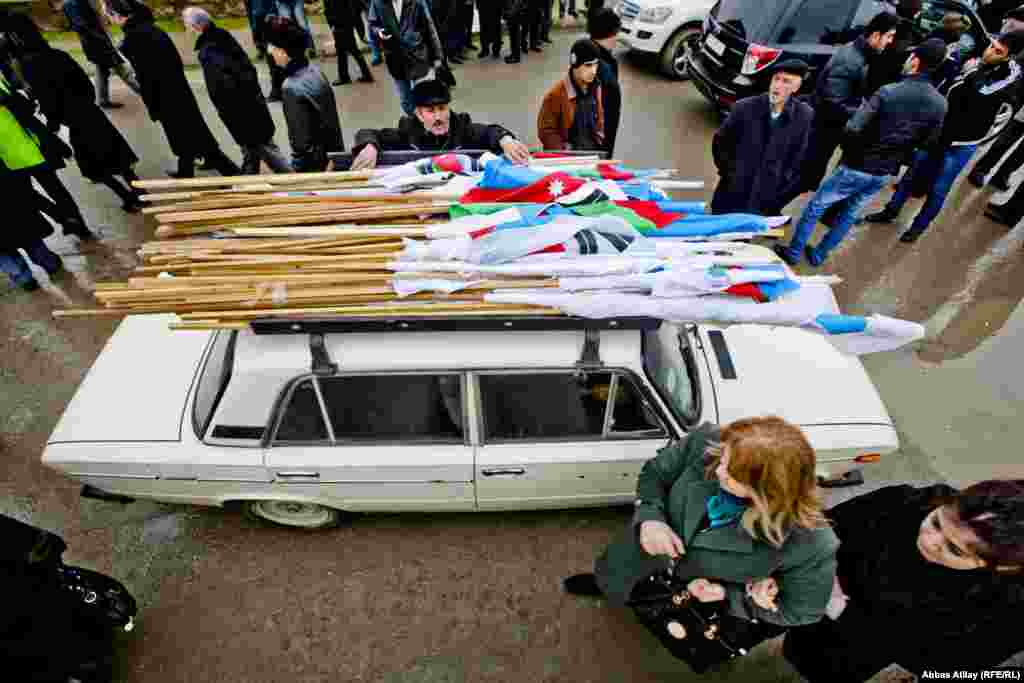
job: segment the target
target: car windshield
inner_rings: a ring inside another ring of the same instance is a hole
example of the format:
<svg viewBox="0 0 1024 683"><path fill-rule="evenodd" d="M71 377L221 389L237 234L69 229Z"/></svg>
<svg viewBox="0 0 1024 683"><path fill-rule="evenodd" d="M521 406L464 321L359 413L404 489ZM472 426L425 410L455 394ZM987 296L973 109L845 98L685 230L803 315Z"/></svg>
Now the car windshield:
<svg viewBox="0 0 1024 683"><path fill-rule="evenodd" d="M685 332L668 325L663 325L657 330L645 331L643 339L643 360L645 373L663 399L669 403L672 410L685 423L692 424L699 416L698 388L693 377L692 353Z"/></svg>

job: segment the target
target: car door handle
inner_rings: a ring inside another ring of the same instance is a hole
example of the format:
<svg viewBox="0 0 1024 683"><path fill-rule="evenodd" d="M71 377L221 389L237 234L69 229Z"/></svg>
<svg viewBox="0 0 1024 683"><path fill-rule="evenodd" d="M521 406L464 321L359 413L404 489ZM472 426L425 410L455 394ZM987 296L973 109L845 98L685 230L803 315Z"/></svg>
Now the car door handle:
<svg viewBox="0 0 1024 683"><path fill-rule="evenodd" d="M276 475L279 478L320 478L320 472L289 471L277 472Z"/></svg>
<svg viewBox="0 0 1024 683"><path fill-rule="evenodd" d="M496 476L509 476L507 475L517 476L525 474L525 468L499 468L497 469L485 469L481 470L482 475L487 477Z"/></svg>

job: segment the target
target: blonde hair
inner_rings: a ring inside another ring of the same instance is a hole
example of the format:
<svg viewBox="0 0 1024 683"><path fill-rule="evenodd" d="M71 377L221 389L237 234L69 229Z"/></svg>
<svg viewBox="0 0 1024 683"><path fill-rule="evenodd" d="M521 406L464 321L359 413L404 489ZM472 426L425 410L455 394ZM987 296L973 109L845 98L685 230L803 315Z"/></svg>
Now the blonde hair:
<svg viewBox="0 0 1024 683"><path fill-rule="evenodd" d="M815 454L806 437L799 428L776 416L765 416L734 421L722 429L719 443L708 446L706 476L712 478L724 452L728 449L728 474L750 490L751 504L742 517L742 526L755 538L762 538L776 547L781 547L790 528L795 526L810 529L825 527L828 523L822 509L822 501L817 486Z"/></svg>

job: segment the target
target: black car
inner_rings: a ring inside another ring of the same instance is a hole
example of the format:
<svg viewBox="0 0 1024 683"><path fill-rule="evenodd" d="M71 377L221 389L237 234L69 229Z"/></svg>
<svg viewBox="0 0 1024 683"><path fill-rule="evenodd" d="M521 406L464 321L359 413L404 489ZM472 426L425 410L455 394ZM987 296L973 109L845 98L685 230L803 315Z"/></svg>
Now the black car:
<svg viewBox="0 0 1024 683"><path fill-rule="evenodd" d="M722 111L729 110L737 100L767 91L771 65L780 60L799 57L811 66L803 86L803 92L812 91L815 77L839 47L858 37L871 18L883 11L895 13L894 3L870 0L719 0L706 18L699 43L695 42L685 58L692 81L705 96ZM980 55L988 44L987 33L976 13L966 5L955 0L926 0L912 22L914 43L924 39L930 32L941 27L943 16L951 12L961 14L969 27L961 39L961 53L965 59Z"/></svg>

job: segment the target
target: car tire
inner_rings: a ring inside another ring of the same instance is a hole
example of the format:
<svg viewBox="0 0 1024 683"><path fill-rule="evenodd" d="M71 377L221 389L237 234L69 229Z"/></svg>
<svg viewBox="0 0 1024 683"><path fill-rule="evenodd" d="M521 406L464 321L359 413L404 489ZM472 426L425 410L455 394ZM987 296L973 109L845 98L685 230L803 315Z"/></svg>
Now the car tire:
<svg viewBox="0 0 1024 683"><path fill-rule="evenodd" d="M683 60L688 48L698 42L702 31L702 25L694 23L682 26L671 36L662 49L659 55L659 67L663 74L674 80L687 80L689 75Z"/></svg>
<svg viewBox="0 0 1024 683"><path fill-rule="evenodd" d="M260 521L274 526L295 528L314 529L322 529L338 527L346 517L342 511L322 505L297 501L279 500L257 500L245 502L245 510L247 515Z"/></svg>

